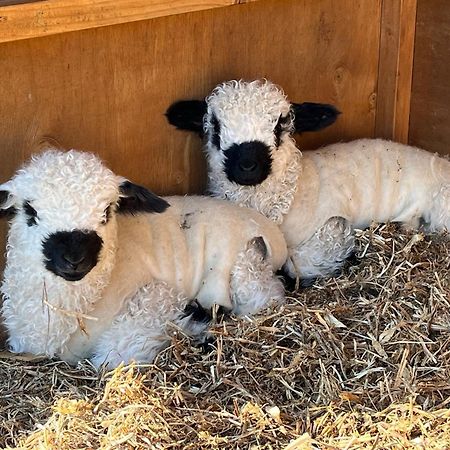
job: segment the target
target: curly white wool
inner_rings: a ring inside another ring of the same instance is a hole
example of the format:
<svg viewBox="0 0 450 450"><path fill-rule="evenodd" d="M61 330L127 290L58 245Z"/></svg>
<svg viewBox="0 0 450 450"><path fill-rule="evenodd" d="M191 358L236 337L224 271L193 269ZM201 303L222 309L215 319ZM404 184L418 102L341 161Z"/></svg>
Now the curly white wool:
<svg viewBox="0 0 450 450"><path fill-rule="evenodd" d="M96 367L106 363L113 368L123 362L147 363L153 361L159 352L169 344L168 313L168 306L170 301L170 308L173 313L170 318L174 326L182 330L188 335L199 336L205 329L205 324L192 321L190 317L182 313L189 301L184 295L162 282L155 281L140 288L124 302L125 306L121 314L115 317L111 324L99 337L94 347L91 360Z"/></svg>
<svg viewBox="0 0 450 450"><path fill-rule="evenodd" d="M206 130L215 125L211 119L215 116L221 126L221 148L227 148L234 144L239 144L245 141L257 140L266 143L271 146L275 144L273 130L280 116L289 114L291 106L283 92L271 82L257 80L250 82L233 80L218 85L207 98L207 114L204 120L204 125ZM287 126L293 131L292 116Z"/></svg>
<svg viewBox="0 0 450 450"><path fill-rule="evenodd" d="M274 128L281 114L287 116L288 120L285 125L288 130L293 130L292 116L290 112L290 104L281 90L269 81L257 81L247 82L234 80L218 85L207 98L207 113L204 118L204 126L207 137L214 129L213 117L217 119L220 125L220 146L222 150L246 141L260 141L266 143L271 149L272 166L271 175L258 186L241 186L229 181L224 171L224 152L216 148L211 139L206 139L205 146L209 169L208 174L208 187L211 194L257 210L278 224L282 223L284 215L288 213L297 188L297 181L301 173L301 154L292 138L285 133L282 137L282 146L275 148Z"/></svg>

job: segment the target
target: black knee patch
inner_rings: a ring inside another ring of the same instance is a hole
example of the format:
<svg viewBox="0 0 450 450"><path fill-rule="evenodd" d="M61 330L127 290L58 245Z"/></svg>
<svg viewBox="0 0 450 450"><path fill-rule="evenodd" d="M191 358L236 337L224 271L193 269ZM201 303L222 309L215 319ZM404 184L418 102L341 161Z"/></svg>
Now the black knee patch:
<svg viewBox="0 0 450 450"><path fill-rule="evenodd" d="M259 236L254 238L249 242L249 246L250 245L256 249L261 255L265 260L269 252L268 251L267 246L262 236Z"/></svg>
<svg viewBox="0 0 450 450"><path fill-rule="evenodd" d="M308 278L301 278L300 281L300 287L303 288L309 288L313 286L318 280L323 279L319 277L310 277Z"/></svg>
<svg viewBox="0 0 450 450"><path fill-rule="evenodd" d="M347 267L356 266L360 264L361 263L361 259L358 257L356 252L354 251L353 250L347 258L346 257L345 266Z"/></svg>
<svg viewBox="0 0 450 450"><path fill-rule="evenodd" d="M419 219L419 230L425 230L429 229L430 225L430 221L427 221L422 215Z"/></svg>
<svg viewBox="0 0 450 450"><path fill-rule="evenodd" d="M306 288L310 287L317 281L318 277L302 278L299 279L298 286L297 283L297 279L290 276L284 268L282 268L275 273L276 276L280 277L286 290L292 292L293 292L298 288Z"/></svg>
<svg viewBox="0 0 450 450"><path fill-rule="evenodd" d="M201 351L201 353L206 354L210 353L215 349L216 337L211 335L208 335L202 342L197 345L198 349L199 347Z"/></svg>
<svg viewBox="0 0 450 450"><path fill-rule="evenodd" d="M217 309L217 318L219 319L228 317L231 313L231 309L221 306L220 305Z"/></svg>
<svg viewBox="0 0 450 450"><path fill-rule="evenodd" d="M184 316L186 317L190 316L191 320L202 323L207 323L212 320L212 316L210 311L204 308L195 300L190 303L185 307L184 312Z"/></svg>
<svg viewBox="0 0 450 450"><path fill-rule="evenodd" d="M294 292L297 288L297 279L290 277L288 273L282 268L276 272L276 275L281 278L284 286L287 291ZM298 288L308 288L312 286L320 277L312 277L308 278L299 278Z"/></svg>
<svg viewBox="0 0 450 450"><path fill-rule="evenodd" d="M278 270L275 274L278 277L282 280L284 286L287 291L294 291L296 287L296 279L289 276L285 269L283 268Z"/></svg>

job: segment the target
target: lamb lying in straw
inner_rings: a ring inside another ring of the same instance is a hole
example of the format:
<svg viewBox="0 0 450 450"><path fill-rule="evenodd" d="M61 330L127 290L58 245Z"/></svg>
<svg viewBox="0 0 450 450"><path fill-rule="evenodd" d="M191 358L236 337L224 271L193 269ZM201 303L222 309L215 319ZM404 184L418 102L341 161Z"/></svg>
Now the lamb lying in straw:
<svg viewBox="0 0 450 450"><path fill-rule="evenodd" d="M9 335L9 345L12 351L54 356L73 363L89 357L97 367L104 362L114 367L122 361L150 362L170 340L167 325L170 321L189 335L203 335L210 318L206 310L216 303L238 314L251 314L273 300L281 300L284 294L282 284L273 274L288 255L282 234L274 224L253 210L238 207L223 201L206 197L170 197L163 199L113 173L95 155L72 150L68 152L49 150L35 157L9 181L0 186L0 210L10 217L6 267L1 290L4 300L2 312Z"/></svg>
<svg viewBox="0 0 450 450"><path fill-rule="evenodd" d="M295 131L312 131L331 125L339 113L332 106L308 103L300 104L290 103L280 88L268 81L230 81L218 85L204 101L183 101L173 104L166 113L170 122L179 128L195 131L205 136L204 146L208 163L209 189L213 196L230 200L238 204L254 208L279 225L286 239L289 253L285 268L291 277L310 278L334 274L354 249L354 228L366 228L372 221L381 222L393 221L414 227L421 225L427 231L450 229L450 162L446 159L417 148L379 139L362 139L351 142L330 145L315 151L300 152L292 136Z"/></svg>

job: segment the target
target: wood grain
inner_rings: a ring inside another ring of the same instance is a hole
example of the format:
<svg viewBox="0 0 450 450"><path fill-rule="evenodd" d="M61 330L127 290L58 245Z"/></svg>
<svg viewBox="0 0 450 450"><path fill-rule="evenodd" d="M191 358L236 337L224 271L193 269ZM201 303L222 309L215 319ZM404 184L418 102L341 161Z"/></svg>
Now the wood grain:
<svg viewBox="0 0 450 450"><path fill-rule="evenodd" d="M3 7L0 1L0 42L6 42L16 40L50 35L60 33L148 19L239 4L257 0L117 0L45 0L37 2L21 1L4 3L15 6Z"/></svg>
<svg viewBox="0 0 450 450"><path fill-rule="evenodd" d="M334 0L263 0L247 5L217 9L0 44L0 143L0 182L6 181L43 139L50 136L67 148L78 148L97 152L114 171L163 194L203 192L205 184L205 164L199 137L173 129L167 124L163 113L174 100L203 97L220 81L237 78L252 79L266 77L281 85L292 101L315 101L335 104L342 112L337 123L323 132L306 134L298 137L301 148L315 148L326 143L373 135L375 122L374 94L376 90L379 47L380 1Z"/></svg>
<svg viewBox="0 0 450 450"><path fill-rule="evenodd" d="M450 154L450 62L450 2L443 0L418 0L416 40L412 90L409 142L414 145L444 154Z"/></svg>
<svg viewBox="0 0 450 450"><path fill-rule="evenodd" d="M165 193L198 192L204 187L204 164L198 137L174 130L167 125L163 113L171 102L180 98L203 97L220 81L241 77L249 79L266 77L281 85L293 101L319 101L336 104L343 113L336 124L324 132L300 136L300 142L311 147L335 140L373 135L375 111L371 100L376 87L379 19L379 2L344 0L337 5L333 0L268 0L232 8L226 8L2 44L0 48L0 70L3 75L0 87L0 130L2 162L0 173L3 179L8 177L46 135L53 137L66 147L76 147L99 152L116 171Z"/></svg>
<svg viewBox="0 0 450 450"><path fill-rule="evenodd" d="M410 103L413 62L416 12L417 0L383 0L380 37L380 61L378 75L377 111L375 136L395 140L406 144L408 140Z"/></svg>

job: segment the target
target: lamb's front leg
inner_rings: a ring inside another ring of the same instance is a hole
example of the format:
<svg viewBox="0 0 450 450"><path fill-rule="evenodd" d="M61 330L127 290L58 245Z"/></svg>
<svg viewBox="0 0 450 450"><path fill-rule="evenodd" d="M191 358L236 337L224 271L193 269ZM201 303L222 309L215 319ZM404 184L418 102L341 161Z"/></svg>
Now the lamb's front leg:
<svg viewBox="0 0 450 450"><path fill-rule="evenodd" d="M253 314L273 302L279 302L284 300L284 288L282 282L274 273L266 245L262 237L257 237L248 242L246 248L238 254L231 276L231 292L233 308L232 312L239 315Z"/></svg>
<svg viewBox="0 0 450 450"><path fill-rule="evenodd" d="M104 363L109 368L113 368L124 362L151 363L162 349L170 344L170 337L168 327L169 322L173 323L190 336L199 337L203 335L208 327L211 316L197 304L192 302L184 296L163 282L155 281L139 289L136 293L125 302L125 309L114 321L111 326L100 338L95 347L92 362L97 368Z"/></svg>
<svg viewBox="0 0 450 450"><path fill-rule="evenodd" d="M289 276L294 279L299 278L302 280L303 284L307 284L309 280L317 278L336 275L340 270L345 261L352 253L354 249L354 231L352 225L345 219L341 217L332 217L308 240L289 250L289 257L284 267Z"/></svg>

